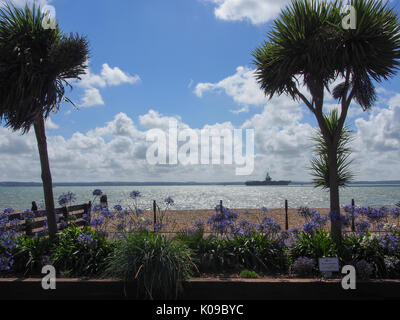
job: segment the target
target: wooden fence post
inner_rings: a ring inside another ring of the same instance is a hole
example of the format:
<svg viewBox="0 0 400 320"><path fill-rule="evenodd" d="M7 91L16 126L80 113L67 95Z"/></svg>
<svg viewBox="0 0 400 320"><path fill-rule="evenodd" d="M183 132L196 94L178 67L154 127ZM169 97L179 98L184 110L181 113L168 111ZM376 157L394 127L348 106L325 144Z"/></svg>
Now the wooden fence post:
<svg viewBox="0 0 400 320"><path fill-rule="evenodd" d="M285 229L288 230L289 230L288 212L288 200L285 200Z"/></svg>
<svg viewBox="0 0 400 320"><path fill-rule="evenodd" d="M355 232L355 220L354 213L355 201L356 200L352 199L352 227L351 225L352 232Z"/></svg>
<svg viewBox="0 0 400 320"><path fill-rule="evenodd" d="M156 200L153 200L153 207L154 219L153 224L154 222L154 233L156 230L157 217L156 208L157 210L156 206L157 208Z"/></svg>
<svg viewBox="0 0 400 320"><path fill-rule="evenodd" d="M86 218L86 225L89 226L90 226L91 216L91 210L92 204L90 200L88 204L85 204L85 213L87 217Z"/></svg>
<svg viewBox="0 0 400 320"><path fill-rule="evenodd" d="M223 213L223 202L224 201L220 200L220 213Z"/></svg>
<svg viewBox="0 0 400 320"><path fill-rule="evenodd" d="M29 219L27 220L25 220L25 232L26 236L33 236L32 223L33 222Z"/></svg>

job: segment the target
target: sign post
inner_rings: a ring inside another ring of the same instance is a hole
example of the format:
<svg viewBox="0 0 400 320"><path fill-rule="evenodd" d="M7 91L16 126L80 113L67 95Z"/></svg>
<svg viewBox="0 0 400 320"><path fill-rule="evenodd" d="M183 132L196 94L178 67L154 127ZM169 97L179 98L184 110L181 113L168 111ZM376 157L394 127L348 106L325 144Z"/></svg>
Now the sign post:
<svg viewBox="0 0 400 320"><path fill-rule="evenodd" d="M319 268L320 272L324 272L327 278L328 278L332 277L332 273L335 272L339 272L339 261L337 257L331 257L329 258L319 258Z"/></svg>

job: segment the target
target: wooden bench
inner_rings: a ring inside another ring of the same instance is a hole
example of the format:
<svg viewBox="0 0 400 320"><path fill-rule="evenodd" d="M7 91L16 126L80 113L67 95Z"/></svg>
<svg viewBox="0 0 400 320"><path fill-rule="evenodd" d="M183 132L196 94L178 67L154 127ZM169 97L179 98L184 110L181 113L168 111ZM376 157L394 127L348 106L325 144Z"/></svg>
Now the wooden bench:
<svg viewBox="0 0 400 320"><path fill-rule="evenodd" d="M58 222L57 225L59 231L65 228L65 226L71 223L78 227L86 226L90 225L91 207L91 202L83 204L72 206L57 208L55 210ZM47 229L45 218L46 216L46 210L40 210L38 211L33 211L35 217L27 220L21 218L21 214L24 212L9 214L9 220L11 221L16 219L19 220L18 227L28 236L32 236L40 232L46 231Z"/></svg>

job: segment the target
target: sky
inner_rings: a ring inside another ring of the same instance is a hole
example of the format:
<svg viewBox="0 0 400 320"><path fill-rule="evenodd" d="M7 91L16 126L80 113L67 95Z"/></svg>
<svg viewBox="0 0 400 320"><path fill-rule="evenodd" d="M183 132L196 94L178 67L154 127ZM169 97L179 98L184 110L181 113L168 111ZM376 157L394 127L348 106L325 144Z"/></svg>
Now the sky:
<svg viewBox="0 0 400 320"><path fill-rule="evenodd" d="M46 123L48 147L53 182L109 181L240 181L263 179L268 170L274 180L310 181L311 177L309 169L313 136L317 126L311 112L302 104L284 96L267 99L255 81L252 52L263 43L273 21L288 1L276 0L154 0L141 1L123 0L114 1L103 0L39 0L40 5L54 5L58 24L64 33L77 33L86 37L90 47L89 68L80 81L72 81L73 91L67 91L67 95L77 107L65 103ZM354 131L352 168L358 180L400 180L400 74L387 81L377 85L378 101L371 111L364 113L358 105L352 103L346 123ZM237 176L235 165L217 164L149 164L146 157L150 142L145 140L149 130L159 129L168 133L169 126L174 120L180 130L193 129L198 132L203 129L254 129L255 155L252 175ZM0 181L40 181L40 162L33 130L24 135L0 126ZM328 93L325 100L325 111L335 108L337 103ZM24 5L27 0L13 0L16 5ZM392 1L392 5L399 11L399 4Z"/></svg>

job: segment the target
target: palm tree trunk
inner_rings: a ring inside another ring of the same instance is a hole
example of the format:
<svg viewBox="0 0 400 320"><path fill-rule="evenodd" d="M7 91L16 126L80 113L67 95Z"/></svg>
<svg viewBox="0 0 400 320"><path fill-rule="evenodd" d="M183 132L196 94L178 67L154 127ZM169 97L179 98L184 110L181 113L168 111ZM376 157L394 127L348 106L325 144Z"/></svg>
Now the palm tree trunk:
<svg viewBox="0 0 400 320"><path fill-rule="evenodd" d="M339 192L338 175L337 152L337 147L332 144L328 144L328 151L329 173L329 178L330 200L330 211L340 213L340 205ZM340 219L336 219L331 222L331 231L332 237L334 241L337 245L340 245L342 240L342 225Z"/></svg>
<svg viewBox="0 0 400 320"><path fill-rule="evenodd" d="M41 171L41 175L43 184L43 188L45 201L46 212L49 234L51 238L54 238L57 232L57 227L55 211L53 191L52 180L49 162L48 156L46 136L45 129L45 122L43 117L39 117L37 121L35 122L34 127L40 157Z"/></svg>

